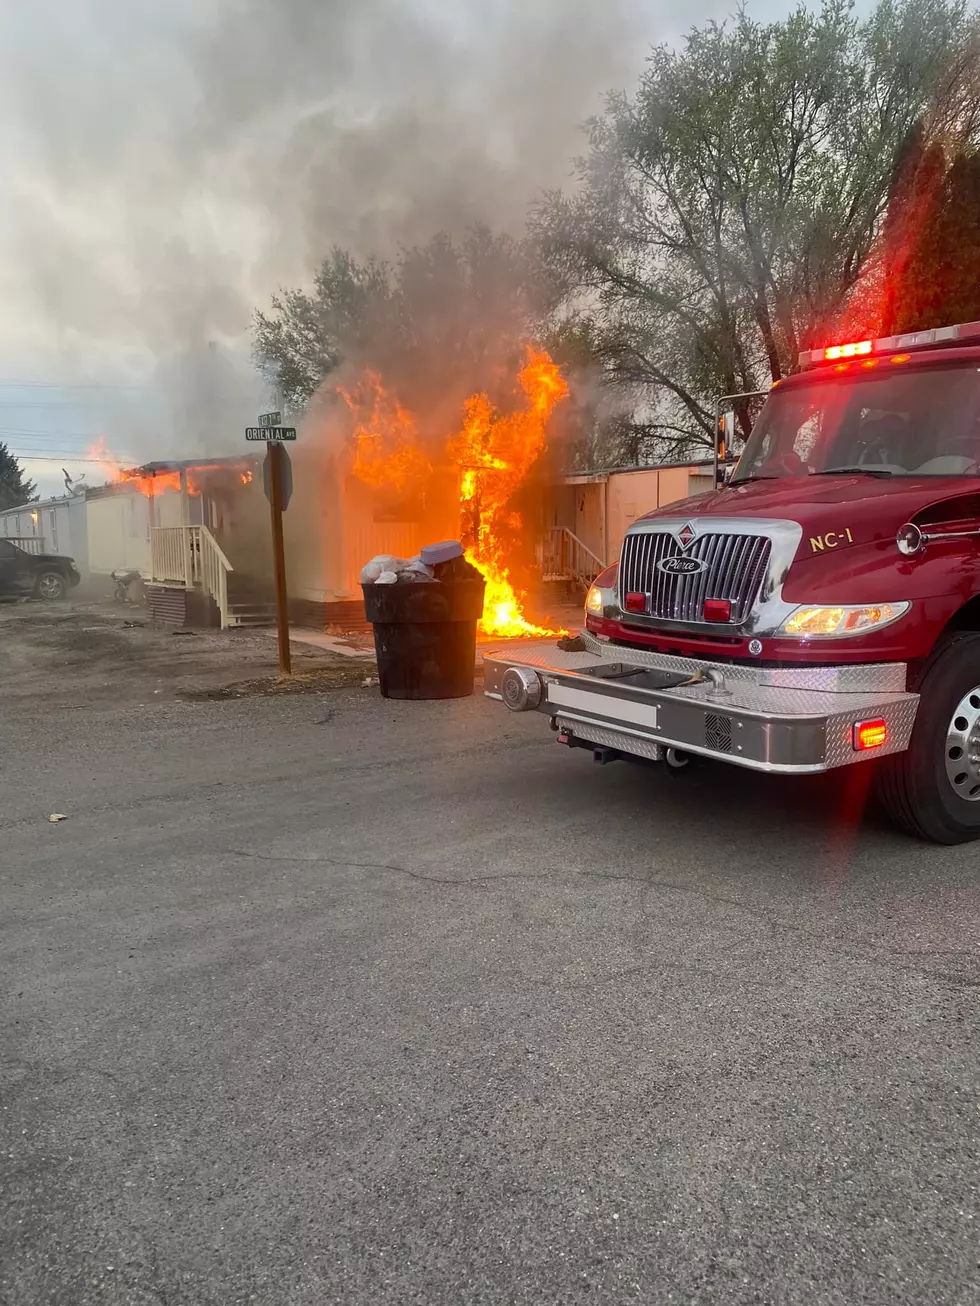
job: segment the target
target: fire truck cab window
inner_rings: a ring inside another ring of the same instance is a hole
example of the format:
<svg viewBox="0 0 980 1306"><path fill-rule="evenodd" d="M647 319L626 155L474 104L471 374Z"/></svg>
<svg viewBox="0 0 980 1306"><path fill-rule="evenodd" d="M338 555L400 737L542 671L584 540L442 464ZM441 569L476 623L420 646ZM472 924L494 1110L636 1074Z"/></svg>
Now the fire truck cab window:
<svg viewBox="0 0 980 1306"><path fill-rule="evenodd" d="M974 366L959 365L839 376L815 375L808 382L773 391L748 441L732 483L748 479L825 474L836 471L901 476L980 476L980 376Z"/></svg>

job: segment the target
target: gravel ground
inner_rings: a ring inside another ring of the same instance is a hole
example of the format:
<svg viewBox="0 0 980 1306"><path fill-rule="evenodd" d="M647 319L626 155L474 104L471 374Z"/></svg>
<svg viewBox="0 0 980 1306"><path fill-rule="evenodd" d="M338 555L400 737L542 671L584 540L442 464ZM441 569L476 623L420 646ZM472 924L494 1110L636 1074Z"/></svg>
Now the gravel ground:
<svg viewBox="0 0 980 1306"><path fill-rule="evenodd" d="M219 670L180 663L185 643L163 634L113 659L63 640L57 620L13 628L0 628L7 665L0 691L0 1029L0 1300L6 1305L233 1306L645 1303L830 1306L977 1302L980 899L977 848L933 849L857 819L861 786L772 781L710 767L677 781L558 749L540 717L514 717L480 697L454 703L386 704L373 689L199 703L174 701L175 685Z"/></svg>

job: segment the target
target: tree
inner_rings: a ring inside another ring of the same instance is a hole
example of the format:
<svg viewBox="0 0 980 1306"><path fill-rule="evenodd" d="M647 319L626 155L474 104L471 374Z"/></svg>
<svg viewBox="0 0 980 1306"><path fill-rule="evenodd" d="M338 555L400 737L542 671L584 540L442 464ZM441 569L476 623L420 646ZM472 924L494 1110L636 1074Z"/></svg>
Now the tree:
<svg viewBox="0 0 980 1306"><path fill-rule="evenodd" d="M25 479L24 473L17 458L12 455L5 444L0 441L0 509L15 508L34 501L39 497L34 483Z"/></svg>
<svg viewBox="0 0 980 1306"><path fill-rule="evenodd" d="M897 153L965 43L971 25L959 0L882 0L866 22L856 21L846 0L826 0L818 15L800 7L781 23L756 24L742 10L730 24L693 29L681 50L656 47L635 96L611 96L605 114L590 125L590 154L581 163L578 193L549 195L532 223L538 246L562 289L565 315L589 325L606 386L621 397L619 438L642 459L689 453L714 441L713 396L763 389L791 369L800 350L818 341L839 316L881 228ZM744 433L750 421L744 404L738 414Z"/></svg>
<svg viewBox="0 0 980 1306"><path fill-rule="evenodd" d="M324 379L344 367L376 370L408 409L436 417L457 410L463 398L474 390L492 390L500 381L501 365L517 357L526 339L539 325L546 310L545 283L539 276L523 243L478 226L458 242L441 232L424 245L405 249L393 263L370 257L360 262L347 251L335 249L317 274L312 291L286 290L273 301L272 312L256 316L256 354L260 367L280 384L288 407L308 403Z"/></svg>
<svg viewBox="0 0 980 1306"><path fill-rule="evenodd" d="M392 270L389 264L372 257L360 264L348 252L336 247L315 276L312 293L300 290L285 290L272 299L272 313L256 313L255 352L260 368L278 384L287 407L301 407L312 398L323 378L338 368L345 358L366 352L371 341L389 318L392 295Z"/></svg>
<svg viewBox="0 0 980 1306"><path fill-rule="evenodd" d="M913 128L898 155L886 213L874 257L869 260L848 309L848 320L859 335L885 336L980 319L980 152L976 147L980 116L980 32L973 32L941 82L926 115Z"/></svg>
<svg viewBox="0 0 980 1306"><path fill-rule="evenodd" d="M939 178L930 212L912 238L901 276L896 278L889 319L881 328L882 334L916 331L954 323L980 320L980 155L972 152L958 156Z"/></svg>

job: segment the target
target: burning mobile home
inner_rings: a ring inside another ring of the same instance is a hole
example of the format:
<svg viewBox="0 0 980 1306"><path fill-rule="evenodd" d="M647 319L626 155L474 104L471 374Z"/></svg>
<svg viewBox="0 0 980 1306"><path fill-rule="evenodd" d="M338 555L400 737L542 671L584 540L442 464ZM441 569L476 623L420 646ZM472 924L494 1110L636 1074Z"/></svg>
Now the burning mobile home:
<svg viewBox="0 0 980 1306"><path fill-rule="evenodd" d="M469 559L487 578L486 602L481 626L484 634L514 636L549 633L526 615L535 575L535 544L545 523L536 519L544 500L527 492L532 472L546 448L550 418L569 391L559 369L547 353L528 347L515 375L502 382L497 403L485 392L470 394L457 413L433 430L430 417L408 411L376 372L365 371L350 384L334 388L309 418L293 455L297 471L296 493L285 523L291 593L308 615L315 611L324 622L342 621L361 609L359 574L365 560L381 552L409 558L432 539L462 538ZM310 536L321 541L319 550L310 550Z"/></svg>
<svg viewBox="0 0 980 1306"><path fill-rule="evenodd" d="M135 468L121 467L102 442L88 455L99 463L107 484L89 488L85 494L90 569L95 576L119 570L139 572L147 584L147 599L156 616L175 621L212 621L223 626L244 624L244 618L265 617L264 594L272 584L267 542L268 511L262 490L260 460L251 455L230 458L154 461Z"/></svg>
<svg viewBox="0 0 980 1306"><path fill-rule="evenodd" d="M334 386L314 404L290 453L293 486L284 526L291 619L307 627L354 629L365 624L359 573L365 561L381 553L409 559L433 539L463 539L467 557L487 578L482 634L507 638L553 634L543 613L542 584L560 583L565 597L577 599L612 557L639 504L667 502L702 489L696 466L560 475L555 464L554 421L569 391L559 369L547 353L529 348L513 372L501 381L494 398L480 390L437 416L411 413L377 373L365 371L343 386ZM273 616L268 504L263 490L262 454L222 459L155 462L131 469L120 468L102 448L102 465L110 485L89 492L93 560L143 571L153 611L174 621L212 620L224 626L271 623Z"/></svg>

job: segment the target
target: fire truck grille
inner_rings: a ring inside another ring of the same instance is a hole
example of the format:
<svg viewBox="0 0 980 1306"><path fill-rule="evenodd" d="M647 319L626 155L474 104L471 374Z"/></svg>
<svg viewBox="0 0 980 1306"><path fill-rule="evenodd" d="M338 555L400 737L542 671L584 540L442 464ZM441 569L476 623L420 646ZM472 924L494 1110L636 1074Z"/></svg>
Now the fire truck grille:
<svg viewBox="0 0 980 1306"><path fill-rule="evenodd" d="M747 618L757 598L770 563L771 543L767 537L736 534L701 534L685 550L672 533L639 533L627 536L624 542L619 569L619 588L622 603L627 593L642 594L646 597L645 615L664 620L684 622L702 622L705 600L727 601L731 606L730 622L737 625ZM661 564L671 558L696 560L702 567L689 573L662 571Z"/></svg>

